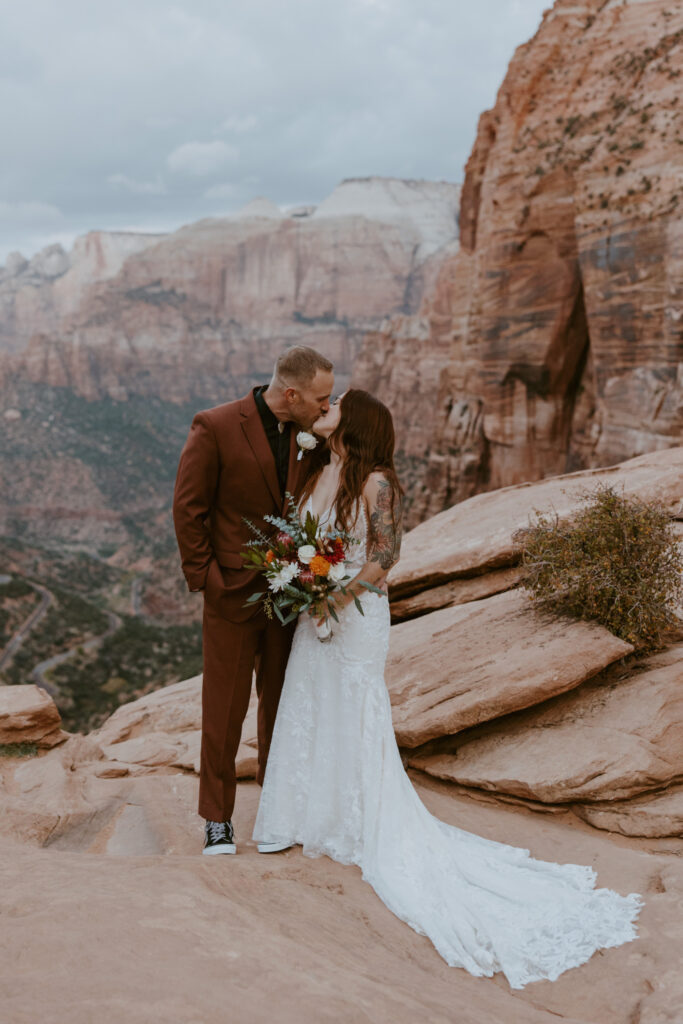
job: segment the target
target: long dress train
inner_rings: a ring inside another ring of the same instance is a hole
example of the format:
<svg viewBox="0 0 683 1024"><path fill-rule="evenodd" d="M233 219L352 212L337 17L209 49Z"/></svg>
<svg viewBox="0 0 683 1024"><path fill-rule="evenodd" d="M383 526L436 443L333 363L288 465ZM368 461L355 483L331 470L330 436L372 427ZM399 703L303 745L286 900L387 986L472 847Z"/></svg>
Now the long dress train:
<svg viewBox="0 0 683 1024"><path fill-rule="evenodd" d="M387 598L366 591L361 598L365 615L351 605L341 615L330 643L319 643L313 620L306 614L299 617L283 686L253 836L256 841L285 841L302 845L305 856L327 855L340 863L355 864L389 909L419 933L427 936L447 963L484 977L501 970L514 990L540 979L555 980L561 973L588 960L597 949L617 946L637 938L634 922L643 903L638 892L623 896L608 888L595 888L596 872L588 865L554 863L531 858L529 850L486 839L442 822L425 808L404 769L394 735L384 669L388 651L390 618ZM348 564L353 574L365 563L367 524L362 505L354 533L361 542ZM332 508L322 517L330 521Z"/></svg>

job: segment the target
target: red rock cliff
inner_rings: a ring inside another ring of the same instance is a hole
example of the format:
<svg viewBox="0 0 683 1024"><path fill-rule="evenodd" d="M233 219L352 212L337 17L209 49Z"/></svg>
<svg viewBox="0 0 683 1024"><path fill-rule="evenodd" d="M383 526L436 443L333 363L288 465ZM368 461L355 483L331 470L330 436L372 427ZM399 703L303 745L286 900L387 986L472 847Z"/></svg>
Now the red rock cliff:
<svg viewBox="0 0 683 1024"><path fill-rule="evenodd" d="M604 465L679 442L683 434L683 136L680 116L683 61L683 5L660 0L634 2L557 0L532 40L516 50L493 109L482 114L461 195L459 251L445 259L417 317L401 317L368 339L355 373L379 391L397 412L400 460L415 495L411 516L413 523L476 492L585 467Z"/></svg>

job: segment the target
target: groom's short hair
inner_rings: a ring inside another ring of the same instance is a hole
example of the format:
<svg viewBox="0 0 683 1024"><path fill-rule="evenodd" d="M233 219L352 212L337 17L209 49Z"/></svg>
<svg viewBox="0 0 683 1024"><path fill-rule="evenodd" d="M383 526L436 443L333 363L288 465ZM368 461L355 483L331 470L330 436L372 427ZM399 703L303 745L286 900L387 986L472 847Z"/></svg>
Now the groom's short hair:
<svg viewBox="0 0 683 1024"><path fill-rule="evenodd" d="M286 386L296 384L304 386L312 381L318 370L332 372L334 363L312 348L305 346L294 346L281 354L276 361L274 375L280 384Z"/></svg>

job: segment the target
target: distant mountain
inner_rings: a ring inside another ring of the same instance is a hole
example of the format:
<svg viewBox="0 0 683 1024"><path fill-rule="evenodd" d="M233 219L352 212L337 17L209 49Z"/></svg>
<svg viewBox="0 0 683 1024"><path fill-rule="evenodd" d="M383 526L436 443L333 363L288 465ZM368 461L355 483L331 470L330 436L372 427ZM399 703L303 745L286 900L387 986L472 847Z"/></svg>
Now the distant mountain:
<svg viewBox="0 0 683 1024"><path fill-rule="evenodd" d="M442 251L455 243L459 188L452 183L373 178L344 180L322 204L285 211L259 197L233 216L201 220L166 236L94 231L76 241L70 254L53 245L29 260L13 253L0 276L0 531L35 543L53 543L107 557L120 550L132 559L152 549L173 550L170 504L177 459L194 411L237 397L270 376L275 356L287 345L310 344L334 359L339 389L346 387L363 338L393 313L415 313Z"/></svg>
<svg viewBox="0 0 683 1024"><path fill-rule="evenodd" d="M333 358L345 384L365 332L377 328L388 314L414 312L420 303L427 259L456 237L459 187L448 183L369 178L345 180L318 206L284 212L267 199L257 198L232 217L204 219L163 237L95 231L77 240L70 255L53 245L28 261L13 253L0 275L0 382L9 396L13 380L67 387L89 400L107 395L118 401L138 393L176 402L199 399L221 401L241 393L270 371L275 354L284 347L300 342L314 345Z"/></svg>

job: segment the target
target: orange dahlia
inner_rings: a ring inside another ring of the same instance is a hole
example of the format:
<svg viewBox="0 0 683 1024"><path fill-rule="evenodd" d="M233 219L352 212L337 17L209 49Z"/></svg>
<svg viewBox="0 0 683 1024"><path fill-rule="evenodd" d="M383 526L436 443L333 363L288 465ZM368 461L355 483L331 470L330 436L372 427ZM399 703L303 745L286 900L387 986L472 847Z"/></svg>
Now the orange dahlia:
<svg viewBox="0 0 683 1024"><path fill-rule="evenodd" d="M310 569L316 576L327 576L328 572L329 572L331 563L327 559L320 555L315 555L310 563Z"/></svg>
<svg viewBox="0 0 683 1024"><path fill-rule="evenodd" d="M273 551L272 550L268 550L265 557L266 563L271 563L273 560L275 556Z"/></svg>

